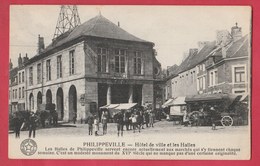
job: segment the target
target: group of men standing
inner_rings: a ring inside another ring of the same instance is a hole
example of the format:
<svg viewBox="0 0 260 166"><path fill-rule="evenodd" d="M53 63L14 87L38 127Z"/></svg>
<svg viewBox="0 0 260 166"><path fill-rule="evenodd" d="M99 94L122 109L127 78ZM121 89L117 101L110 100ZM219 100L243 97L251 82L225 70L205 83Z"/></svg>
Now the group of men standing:
<svg viewBox="0 0 260 166"><path fill-rule="evenodd" d="M134 110L132 113L127 111L124 112L124 111L119 112L115 117L115 120L117 124L117 135L120 136L120 135L123 136L124 126L126 126L126 130L131 130L133 129L134 134L136 131L141 132L141 129L144 129L144 126L149 127L154 127L154 122L155 114L151 109L150 111L149 109L144 111L140 110Z"/></svg>
<svg viewBox="0 0 260 166"><path fill-rule="evenodd" d="M154 123L155 115L154 111L148 109L144 111L135 109L135 110L130 111L126 110L122 110L116 114L115 114L113 118L115 120L113 121L117 123L117 135L119 136L123 136L124 126L127 131L129 130L133 130L134 134L136 131L141 132L141 129L144 129L144 127L148 128L149 127L154 127ZM91 115L87 118L87 122L89 127L88 130L89 135L93 135L93 129L95 132L95 136L100 135L98 134L99 128L100 121L101 122L103 130L103 135L107 134L107 124L109 121L109 114L108 110L103 110L102 113L100 120L98 116L96 115Z"/></svg>
<svg viewBox="0 0 260 166"><path fill-rule="evenodd" d="M25 123L27 123L29 130L29 138L33 137L34 138L35 138L36 132L37 123L38 119L35 114L36 113L31 112L29 115L28 119L26 120L23 118L18 117L18 115L14 114L13 120L11 121L13 121L15 136L15 138L20 138L20 132L23 127L24 127Z"/></svg>

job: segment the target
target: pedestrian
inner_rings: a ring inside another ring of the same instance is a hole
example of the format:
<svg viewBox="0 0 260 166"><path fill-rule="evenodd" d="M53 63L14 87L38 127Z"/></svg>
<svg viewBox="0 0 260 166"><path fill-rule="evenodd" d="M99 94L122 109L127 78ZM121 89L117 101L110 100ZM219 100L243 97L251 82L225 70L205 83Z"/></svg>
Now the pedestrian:
<svg viewBox="0 0 260 166"><path fill-rule="evenodd" d="M77 115L76 111L75 113L74 111L73 121L74 125L76 123Z"/></svg>
<svg viewBox="0 0 260 166"><path fill-rule="evenodd" d="M31 113L30 117L29 118L29 137L30 139L33 134L33 138L35 138L36 132L36 128L37 124L36 126L37 120L37 119L34 113Z"/></svg>
<svg viewBox="0 0 260 166"><path fill-rule="evenodd" d="M183 124L186 128L188 126L189 122L189 120L186 108L184 108L183 111Z"/></svg>
<svg viewBox="0 0 260 166"><path fill-rule="evenodd" d="M150 111L149 116L149 125L150 127L154 127L154 119L155 115L153 111Z"/></svg>
<svg viewBox="0 0 260 166"><path fill-rule="evenodd" d="M210 114L212 126L212 130L216 130L216 124L217 112L215 108L213 107L211 107L210 110Z"/></svg>
<svg viewBox="0 0 260 166"><path fill-rule="evenodd" d="M54 126L57 126L58 122L58 114L56 110L54 110L53 115L53 122Z"/></svg>
<svg viewBox="0 0 260 166"><path fill-rule="evenodd" d="M139 120L140 128L144 129L144 115L142 110L138 113L140 113L139 116ZM138 120L137 119L137 121L138 121Z"/></svg>
<svg viewBox="0 0 260 166"><path fill-rule="evenodd" d="M129 130L130 121L129 123L130 119L129 121L130 115L131 114L127 111L125 111L124 115L123 113L124 117L123 115L124 125L126 126L126 130Z"/></svg>
<svg viewBox="0 0 260 166"><path fill-rule="evenodd" d="M103 135L107 134L107 130L108 116L108 112L107 111L103 111L101 118L101 121L103 129Z"/></svg>
<svg viewBox="0 0 260 166"><path fill-rule="evenodd" d="M149 127L148 123L149 125L149 114L147 110L146 110L144 114L145 119L144 117L144 120L147 128L148 127Z"/></svg>
<svg viewBox="0 0 260 166"><path fill-rule="evenodd" d="M88 127L89 131L89 135L93 135L93 130L94 118L92 114L87 118Z"/></svg>
<svg viewBox="0 0 260 166"><path fill-rule="evenodd" d="M99 126L99 119L97 115L95 115L94 118L95 134L95 136L98 136Z"/></svg>
<svg viewBox="0 0 260 166"><path fill-rule="evenodd" d="M136 116L136 122L137 120L136 126L138 130L139 134L140 132L143 121L142 123L142 117L140 112L137 112L135 116Z"/></svg>
<svg viewBox="0 0 260 166"><path fill-rule="evenodd" d="M14 114L13 123L14 124L15 138L20 138L20 133L21 125L21 121L16 114Z"/></svg>
<svg viewBox="0 0 260 166"><path fill-rule="evenodd" d="M136 113L133 113L131 117L131 119L133 127L133 132L134 134L137 127L137 118Z"/></svg>
<svg viewBox="0 0 260 166"><path fill-rule="evenodd" d="M119 138L120 135L123 136L123 128L124 122L123 117L124 119L123 114L124 113L120 112L119 113L115 115L115 120L117 124L117 134Z"/></svg>

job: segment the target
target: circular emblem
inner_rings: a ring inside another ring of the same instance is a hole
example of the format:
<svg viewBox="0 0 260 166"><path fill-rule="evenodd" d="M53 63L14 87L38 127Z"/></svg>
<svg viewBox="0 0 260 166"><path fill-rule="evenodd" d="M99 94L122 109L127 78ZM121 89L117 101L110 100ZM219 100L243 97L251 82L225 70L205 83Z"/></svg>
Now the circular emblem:
<svg viewBox="0 0 260 166"><path fill-rule="evenodd" d="M36 151L37 149L37 145L35 141L31 139L27 139L23 140L20 146L21 152L26 155L29 156L33 155Z"/></svg>

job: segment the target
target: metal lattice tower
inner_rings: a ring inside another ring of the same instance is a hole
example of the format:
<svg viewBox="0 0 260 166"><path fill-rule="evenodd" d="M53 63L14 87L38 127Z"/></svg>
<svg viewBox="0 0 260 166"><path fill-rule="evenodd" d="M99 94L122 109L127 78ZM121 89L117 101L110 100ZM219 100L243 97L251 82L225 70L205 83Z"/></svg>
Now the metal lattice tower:
<svg viewBox="0 0 260 166"><path fill-rule="evenodd" d="M54 37L53 35L53 40L54 40L59 36L68 31L76 27L81 24L78 12L77 7L76 5L62 5L61 8L59 15L59 16L55 30Z"/></svg>

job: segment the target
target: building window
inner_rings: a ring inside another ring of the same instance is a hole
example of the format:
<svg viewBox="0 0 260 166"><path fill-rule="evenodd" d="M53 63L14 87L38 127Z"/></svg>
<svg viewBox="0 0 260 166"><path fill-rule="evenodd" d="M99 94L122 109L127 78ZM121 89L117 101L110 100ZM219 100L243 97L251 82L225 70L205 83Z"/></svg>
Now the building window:
<svg viewBox="0 0 260 166"><path fill-rule="evenodd" d="M51 80L51 62L52 61L48 60L46 62L46 77L47 81Z"/></svg>
<svg viewBox="0 0 260 166"><path fill-rule="evenodd" d="M22 73L22 82L24 82L24 70Z"/></svg>
<svg viewBox="0 0 260 166"><path fill-rule="evenodd" d="M33 67L30 67L29 70L29 85L33 85Z"/></svg>
<svg viewBox="0 0 260 166"><path fill-rule="evenodd" d="M19 73L19 79L18 80L20 84L21 82L21 73Z"/></svg>
<svg viewBox="0 0 260 166"><path fill-rule="evenodd" d="M15 99L15 90L13 90L12 98Z"/></svg>
<svg viewBox="0 0 260 166"><path fill-rule="evenodd" d="M142 56L141 52L137 52L139 51L135 52L134 63L134 74L141 75L139 74L143 74L142 69L142 61L141 54Z"/></svg>
<svg viewBox="0 0 260 166"><path fill-rule="evenodd" d="M115 72L120 73L125 73L125 67L126 59L125 61L126 55L126 50L118 49L116 49L115 52Z"/></svg>
<svg viewBox="0 0 260 166"><path fill-rule="evenodd" d="M21 97L21 88L19 88L19 100Z"/></svg>
<svg viewBox="0 0 260 166"><path fill-rule="evenodd" d="M206 78L207 77L203 76L202 80L203 84L202 82L203 86L204 87L202 87L204 91L206 88Z"/></svg>
<svg viewBox="0 0 260 166"><path fill-rule="evenodd" d="M42 67L40 62L38 65L37 63L37 83L40 84L41 83L41 79Z"/></svg>
<svg viewBox="0 0 260 166"><path fill-rule="evenodd" d="M98 52L97 50L98 54L97 60L98 64L98 72L108 72L107 57L107 49L103 48L98 48Z"/></svg>
<svg viewBox="0 0 260 166"><path fill-rule="evenodd" d="M198 92L200 90L205 90L205 76L198 78L197 79L197 85L198 83L197 88Z"/></svg>
<svg viewBox="0 0 260 166"><path fill-rule="evenodd" d="M234 82L237 83L241 83L245 82L245 66L241 66L239 67L234 67Z"/></svg>
<svg viewBox="0 0 260 166"><path fill-rule="evenodd" d="M76 74L75 73L75 57L74 53L75 55L75 50L73 50L69 52L69 71L70 75Z"/></svg>
<svg viewBox="0 0 260 166"><path fill-rule="evenodd" d="M17 89L15 89L15 99L17 99Z"/></svg>
<svg viewBox="0 0 260 166"><path fill-rule="evenodd" d="M22 98L24 98L24 87L22 87Z"/></svg>
<svg viewBox="0 0 260 166"><path fill-rule="evenodd" d="M210 73L209 78L209 86L215 86L218 82L218 77L217 70L212 71L208 72Z"/></svg>
<svg viewBox="0 0 260 166"><path fill-rule="evenodd" d="M62 56L60 55L58 56L57 57L57 78L61 78L62 76L62 58L61 60Z"/></svg>

